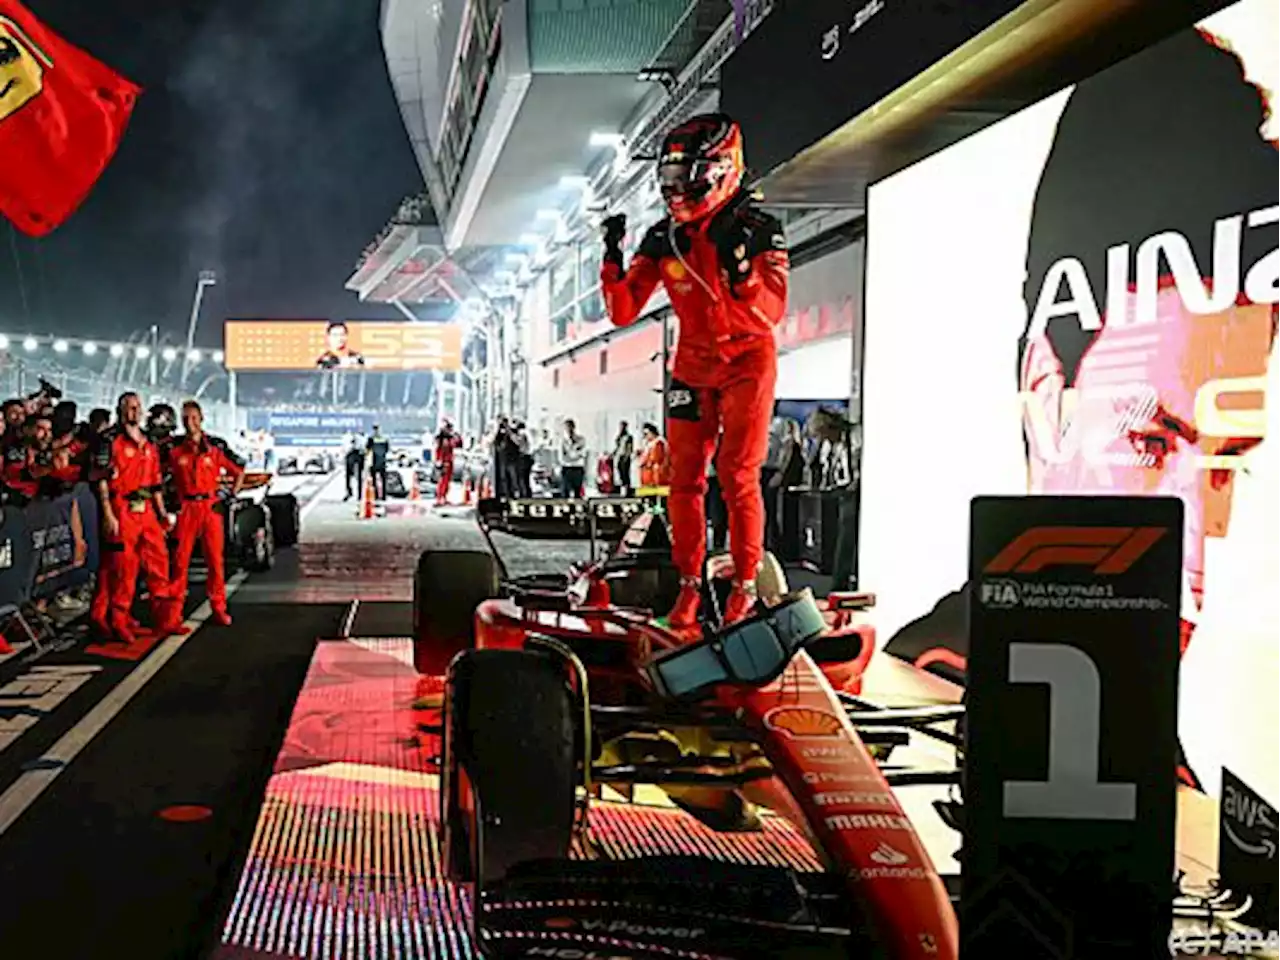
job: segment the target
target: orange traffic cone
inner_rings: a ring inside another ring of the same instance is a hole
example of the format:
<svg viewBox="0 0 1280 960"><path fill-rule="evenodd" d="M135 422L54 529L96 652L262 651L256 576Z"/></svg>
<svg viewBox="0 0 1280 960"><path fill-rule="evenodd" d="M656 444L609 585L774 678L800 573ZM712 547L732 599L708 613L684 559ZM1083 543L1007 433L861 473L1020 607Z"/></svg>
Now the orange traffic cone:
<svg viewBox="0 0 1280 960"><path fill-rule="evenodd" d="M361 515L363 519L371 519L375 516L374 507L374 492L372 480L371 479L366 483L363 501L362 513Z"/></svg>
<svg viewBox="0 0 1280 960"><path fill-rule="evenodd" d="M0 632L0 655L7 655L14 652L13 648L4 635Z"/></svg>
<svg viewBox="0 0 1280 960"><path fill-rule="evenodd" d="M418 502L421 498L418 475L415 469L412 474L412 479L409 492L409 500Z"/></svg>
<svg viewBox="0 0 1280 960"><path fill-rule="evenodd" d="M473 483L472 478L468 477L464 481L464 505L470 505L472 501L472 487Z"/></svg>

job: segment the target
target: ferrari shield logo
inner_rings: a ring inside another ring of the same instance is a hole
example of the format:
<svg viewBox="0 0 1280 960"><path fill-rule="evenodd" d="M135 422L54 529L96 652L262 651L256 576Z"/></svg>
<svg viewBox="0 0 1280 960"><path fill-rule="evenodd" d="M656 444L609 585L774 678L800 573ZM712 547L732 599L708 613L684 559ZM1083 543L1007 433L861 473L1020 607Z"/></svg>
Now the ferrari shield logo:
<svg viewBox="0 0 1280 960"><path fill-rule="evenodd" d="M52 60L34 44L18 24L8 18L0 17L0 123L40 94L43 88L45 70L52 67Z"/></svg>
<svg viewBox="0 0 1280 960"><path fill-rule="evenodd" d="M688 272L683 264L678 260L673 259L666 262L663 267L664 271L669 278L676 281L683 280L688 276Z"/></svg>

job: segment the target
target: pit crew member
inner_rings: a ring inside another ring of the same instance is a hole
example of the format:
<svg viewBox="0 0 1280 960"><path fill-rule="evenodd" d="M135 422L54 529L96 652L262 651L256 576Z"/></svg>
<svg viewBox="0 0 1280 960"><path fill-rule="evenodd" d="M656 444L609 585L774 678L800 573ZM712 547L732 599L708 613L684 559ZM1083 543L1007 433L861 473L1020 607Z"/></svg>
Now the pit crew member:
<svg viewBox="0 0 1280 960"><path fill-rule="evenodd" d="M682 574L682 589L667 621L676 630L696 627L700 602L700 581L706 547L706 469L723 430L717 469L729 513L735 581L723 617L728 624L748 615L756 603L755 578L763 558L764 511L759 476L766 454L777 367L774 328L785 312L790 262L781 223L756 207L744 185L743 137L739 124L721 113L695 117L666 134L659 159L658 177L669 215L646 231L628 268L623 267L624 216L616 215L604 221L603 294L611 322L622 327L635 321L659 282L663 283L681 327L668 393L666 432L673 460L669 507L674 559Z"/></svg>
<svg viewBox="0 0 1280 960"><path fill-rule="evenodd" d="M189 400L182 405L182 418L185 434L175 439L167 448L166 465L172 476L175 494L180 503L176 526L177 544L173 559L173 587L175 596L185 602L190 561L196 542L200 541L208 570L207 593L214 622L227 627L232 623L227 607L224 553L225 542L224 517L218 508L224 475L231 478L230 497L237 495L242 485L245 463L223 439L204 433L202 408L198 402Z"/></svg>
<svg viewBox="0 0 1280 960"><path fill-rule="evenodd" d="M109 626L116 639L132 644L136 639L131 613L139 571L145 576L157 633L161 635L184 634L180 603L173 598L169 576L169 559L164 530L169 521L163 498L159 449L142 428L142 405L137 393L125 392L117 402L117 425L101 434L92 455L106 541L117 545L115 561L111 564Z"/></svg>
<svg viewBox="0 0 1280 960"><path fill-rule="evenodd" d="M440 475L437 484L435 504L441 506L447 503L449 491L453 476L455 451L461 446L461 438L455 431L450 421L445 419L435 439L435 458L440 468Z"/></svg>

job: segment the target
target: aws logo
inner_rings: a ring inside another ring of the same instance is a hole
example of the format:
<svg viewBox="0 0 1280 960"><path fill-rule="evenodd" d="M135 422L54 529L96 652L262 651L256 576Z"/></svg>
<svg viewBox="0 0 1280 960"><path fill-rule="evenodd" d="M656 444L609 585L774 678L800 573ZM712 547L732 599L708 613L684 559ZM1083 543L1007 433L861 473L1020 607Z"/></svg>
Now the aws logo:
<svg viewBox="0 0 1280 960"><path fill-rule="evenodd" d="M6 17L0 17L0 122L7 118L36 97L43 91L44 73L53 66L52 59L39 48L16 22Z"/></svg>

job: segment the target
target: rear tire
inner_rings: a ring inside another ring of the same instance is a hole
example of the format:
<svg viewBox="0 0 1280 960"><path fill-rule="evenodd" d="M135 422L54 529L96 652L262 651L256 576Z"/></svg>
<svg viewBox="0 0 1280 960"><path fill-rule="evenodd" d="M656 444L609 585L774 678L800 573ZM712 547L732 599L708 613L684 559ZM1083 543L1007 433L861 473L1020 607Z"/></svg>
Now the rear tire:
<svg viewBox="0 0 1280 960"><path fill-rule="evenodd" d="M274 559L274 546L270 514L264 506L256 503L244 503L235 510L231 527L234 546L242 565L251 572L264 572L271 569Z"/></svg>
<svg viewBox="0 0 1280 960"><path fill-rule="evenodd" d="M444 674L452 658L461 651L475 648L474 611L483 601L497 597L500 591L498 563L490 552L475 550L426 550L420 556L414 578L413 606L414 658L418 673L438 676Z"/></svg>
<svg viewBox="0 0 1280 960"><path fill-rule="evenodd" d="M518 864L539 860L559 860L568 857L574 823L576 789L579 779L576 733L577 710L561 663L548 654L520 650L474 650L461 653L450 666L446 687L440 797L445 867L451 880L477 883L479 889L503 878Z"/></svg>
<svg viewBox="0 0 1280 960"><path fill-rule="evenodd" d="M300 507L294 494L271 494L266 497L265 506L270 514L274 538L274 545L278 548L287 548L297 545L300 529Z"/></svg>

